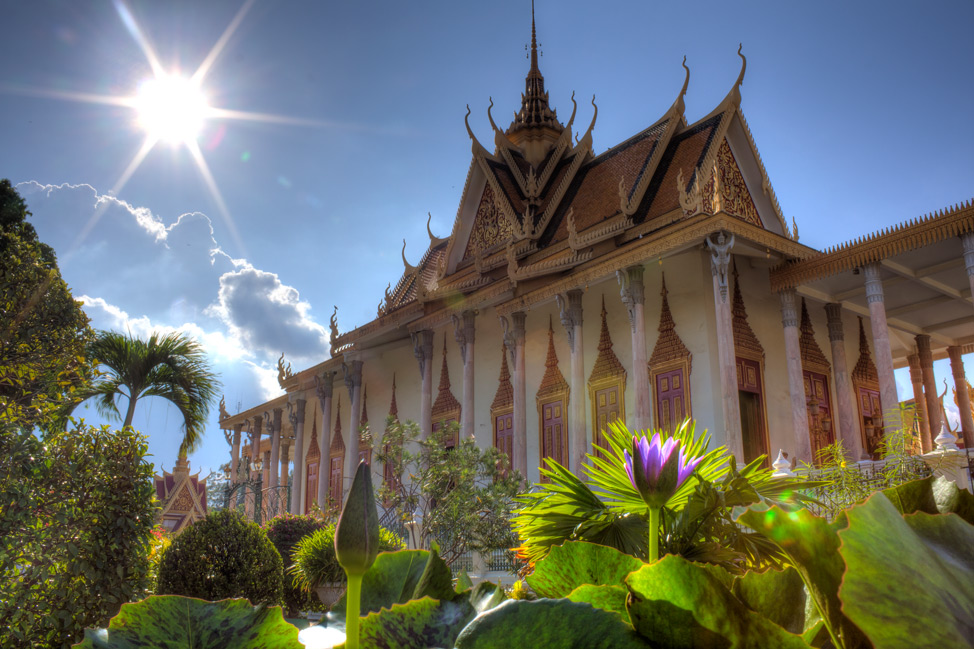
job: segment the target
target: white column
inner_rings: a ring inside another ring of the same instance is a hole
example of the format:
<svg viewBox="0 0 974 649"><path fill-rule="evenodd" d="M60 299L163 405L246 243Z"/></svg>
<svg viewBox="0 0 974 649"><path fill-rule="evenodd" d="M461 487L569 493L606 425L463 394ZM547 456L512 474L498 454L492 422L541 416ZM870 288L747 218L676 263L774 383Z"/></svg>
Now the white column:
<svg viewBox="0 0 974 649"><path fill-rule="evenodd" d="M243 423L234 425L231 443L231 455L230 484L233 485L237 483L238 479L238 474L240 451L240 446Z"/></svg>
<svg viewBox="0 0 974 649"><path fill-rule="evenodd" d="M277 505L275 511L275 515L282 515L286 513L290 505L287 498L287 492L285 488L288 483L288 471L291 446L282 436L281 449L279 461L280 463L280 484L282 488L278 492Z"/></svg>
<svg viewBox="0 0 974 649"><path fill-rule="evenodd" d="M863 455L862 441L857 422L855 398L849 372L844 343L844 334L841 315L841 305L837 303L825 304L832 357L832 366L837 402L837 416L832 425L838 424L838 433L844 447L853 461L858 461Z"/></svg>
<svg viewBox="0 0 974 649"><path fill-rule="evenodd" d="M915 336L915 340L921 375L931 436L936 437L939 433L942 426L940 404L937 392L937 386L934 372L932 351L930 345L930 335L920 334Z"/></svg>
<svg viewBox="0 0 974 649"><path fill-rule="evenodd" d="M305 482L304 441L304 425L306 400L298 398L294 404L288 403L288 417L295 434L293 458L294 463L290 510L294 514L304 514L303 507L305 500L304 496Z"/></svg>
<svg viewBox="0 0 974 649"><path fill-rule="evenodd" d="M794 457L806 463L813 461L809 430L799 339L798 297L795 289L787 289L780 294L787 371L792 414L794 441Z"/></svg>
<svg viewBox="0 0 974 649"><path fill-rule="evenodd" d="M974 232L968 232L961 236L964 254L966 268L969 280L972 296L974 296Z"/></svg>
<svg viewBox="0 0 974 649"><path fill-rule="evenodd" d="M962 348L955 346L946 348L950 359L952 374L954 380L960 418L961 427L965 448L969 449L974 448L974 418L972 414L971 405L967 390L966 376L962 356Z"/></svg>
<svg viewBox="0 0 974 649"><path fill-rule="evenodd" d="M899 404L895 381L888 327L886 317L880 267L877 263L864 266L866 295L869 308L875 355L880 387L880 397L883 409L883 430L895 430L900 427Z"/></svg>
<svg viewBox="0 0 974 649"><path fill-rule="evenodd" d="M725 443L730 453L734 455L740 465L744 463L743 440L741 422L731 304L728 287L728 274L730 259L730 250L734 243L734 236L727 241L725 234L720 231L715 242L708 238L707 244L711 251L711 261L715 304L716 326L722 409L725 432Z"/></svg>
<svg viewBox="0 0 974 649"><path fill-rule="evenodd" d="M475 382L474 359L475 327L475 312L467 310L463 312L461 318L454 315L453 320L455 332L455 338L460 350L461 357L463 361L463 390L462 394L461 435L468 437L476 437L475 422Z"/></svg>
<svg viewBox="0 0 974 649"><path fill-rule="evenodd" d="M281 413L280 409L273 409L273 419L270 412L264 412L264 419L265 427L269 432L271 440L271 447L269 452L268 475L268 479L265 485L268 489L273 489L277 487L279 483L278 465L280 456L280 429Z"/></svg>
<svg viewBox="0 0 974 649"><path fill-rule="evenodd" d="M361 402L362 384L362 361L353 360L348 363L343 363L344 381L349 393L351 404L349 442L347 448L344 473L349 483L356 472L359 463L360 443Z"/></svg>
<svg viewBox="0 0 974 649"><path fill-rule="evenodd" d="M316 395L322 410L323 423L319 432L319 448L321 453L319 462L317 494L316 501L320 510L324 510L328 501L330 472L330 430L333 389L334 371L326 371L321 377L315 376Z"/></svg>
<svg viewBox="0 0 974 649"><path fill-rule="evenodd" d="M422 379L421 407L420 422L421 435L425 440L432 432L432 366L433 344L433 332L429 330L422 330L411 334L414 350L414 354L419 363L419 368Z"/></svg>
<svg viewBox="0 0 974 649"><path fill-rule="evenodd" d="M586 437L587 428L586 411L586 400L584 376L582 289L571 289L563 296L558 294L556 298L560 311L560 319L565 328L571 351L570 398L570 446L569 450L570 464L569 468L578 476L582 475L582 465L589 447Z"/></svg>
<svg viewBox="0 0 974 649"><path fill-rule="evenodd" d="M930 453L933 449L933 436L930 427L930 422L923 385L923 376L918 353L908 355L909 371L913 390L915 405L915 416L919 423L922 453Z"/></svg>
<svg viewBox="0 0 974 649"><path fill-rule="evenodd" d="M642 265L636 265L617 272L617 278L621 287L621 298L626 307L631 327L635 405L635 426L637 430L648 430L652 428L651 404L651 395L649 383L649 370L647 360L644 308L645 301L643 275L644 269Z"/></svg>
<svg viewBox="0 0 974 649"><path fill-rule="evenodd" d="M526 408L525 354L524 353L526 313L519 311L511 314L511 324L506 317L500 317L504 333L504 343L512 357L514 367L513 378L513 450L512 467L521 473L523 479L528 480L527 467Z"/></svg>

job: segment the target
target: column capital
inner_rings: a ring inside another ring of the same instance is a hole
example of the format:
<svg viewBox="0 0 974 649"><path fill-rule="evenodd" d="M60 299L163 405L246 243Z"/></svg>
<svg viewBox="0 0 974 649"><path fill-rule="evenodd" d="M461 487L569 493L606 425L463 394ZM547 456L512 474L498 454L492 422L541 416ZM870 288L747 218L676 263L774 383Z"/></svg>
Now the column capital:
<svg viewBox="0 0 974 649"><path fill-rule="evenodd" d="M461 358L466 364L466 358L467 344L474 344L475 340L475 322L476 312L469 310L465 310L459 317L454 313L451 317L454 327L455 338L460 350Z"/></svg>
<svg viewBox="0 0 974 649"><path fill-rule="evenodd" d="M292 427L296 430L298 425L304 423L306 401L303 399L297 399L295 403L289 402L287 403L288 419Z"/></svg>
<svg viewBox="0 0 974 649"><path fill-rule="evenodd" d="M314 375L314 380L316 395L323 403L325 399L331 398L333 394L333 386L335 371L330 370L325 372L321 375Z"/></svg>
<svg viewBox="0 0 974 649"><path fill-rule="evenodd" d="M414 355L418 361L421 377L425 375L426 366L432 360L433 352L433 331L425 329L410 334L414 349Z"/></svg>
<svg viewBox="0 0 974 649"><path fill-rule="evenodd" d="M516 359L516 351L518 347L523 346L525 339L525 334L526 314L522 311L517 311L510 314L510 320L505 316L499 316L503 332L503 340L504 344L511 356L513 364Z"/></svg>
<svg viewBox="0 0 974 649"><path fill-rule="evenodd" d="M967 273L970 277L974 277L974 232L967 232L960 236L962 242Z"/></svg>
<svg viewBox="0 0 974 649"><path fill-rule="evenodd" d="M919 357L918 353L908 354L907 359L911 381L913 384L922 383L922 377Z"/></svg>
<svg viewBox="0 0 974 649"><path fill-rule="evenodd" d="M862 266L865 277L865 284L867 303L884 302L884 294L879 264L873 263Z"/></svg>
<svg viewBox="0 0 974 649"><path fill-rule="evenodd" d="M962 347L958 346L948 346L946 350L951 364L952 368L960 368L960 376L964 376L962 361L963 351ZM954 370L955 376L957 373L956 369Z"/></svg>
<svg viewBox="0 0 974 649"><path fill-rule="evenodd" d="M781 306L782 318L782 323L784 327L793 327L797 328L799 323L798 306L798 299L796 289L787 289L779 293Z"/></svg>
<svg viewBox="0 0 974 649"><path fill-rule="evenodd" d="M827 316L827 325L830 342L842 342L844 339L844 334L841 315L842 308L840 303L829 303L824 306Z"/></svg>
<svg viewBox="0 0 974 649"><path fill-rule="evenodd" d="M635 332L636 323L635 318L636 310L642 308L645 301L644 283L643 279L644 267L640 265L635 265L622 270L617 270L616 275L620 285L620 296L622 301L626 306L632 331Z"/></svg>
<svg viewBox="0 0 974 649"><path fill-rule="evenodd" d="M583 321L582 300L583 291L580 289L572 289L563 294L556 294L555 298L560 312L560 318L561 322L565 328L566 332L572 352L575 352L575 327L581 326Z"/></svg>
<svg viewBox="0 0 974 649"><path fill-rule="evenodd" d="M726 302L728 294L728 270L731 257L730 252L734 245L735 241L735 237L732 233L728 241L725 231L719 231L716 235L716 242L708 236L705 241L708 248L711 252L711 264L713 276L717 278L720 293L722 301Z"/></svg>
<svg viewBox="0 0 974 649"><path fill-rule="evenodd" d="M930 345L930 336L926 334L917 334L915 339L920 366L921 368L932 367L933 362L931 346Z"/></svg>
<svg viewBox="0 0 974 649"><path fill-rule="evenodd" d="M344 377L344 382L349 393L350 400L353 397L353 392L356 387L360 387L362 382L362 370L363 362L359 360L353 360L348 363L343 362L342 365Z"/></svg>

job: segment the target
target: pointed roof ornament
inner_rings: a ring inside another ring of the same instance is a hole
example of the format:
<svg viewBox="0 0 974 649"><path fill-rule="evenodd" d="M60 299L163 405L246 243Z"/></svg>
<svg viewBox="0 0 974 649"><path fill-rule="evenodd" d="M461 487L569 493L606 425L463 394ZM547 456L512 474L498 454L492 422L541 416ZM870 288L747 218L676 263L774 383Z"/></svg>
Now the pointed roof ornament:
<svg viewBox="0 0 974 649"><path fill-rule="evenodd" d="M306 463L309 463L313 460L317 460L320 456L320 447L318 442L317 423L317 404L314 405L314 414L312 419L313 425L312 424L311 439L308 451L306 454Z"/></svg>
<svg viewBox="0 0 974 649"><path fill-rule="evenodd" d="M649 361L651 368L675 360L686 360L688 372L690 369L691 353L675 330L675 323L668 302L668 292L665 282L665 273L662 273L661 302L660 320L658 327L659 336Z"/></svg>
<svg viewBox="0 0 974 649"><path fill-rule="evenodd" d="M337 453L343 455L345 450L345 446L342 433L341 420L341 396L339 393L336 409L336 419L333 438L330 447L330 452L333 454Z"/></svg>
<svg viewBox="0 0 974 649"><path fill-rule="evenodd" d="M545 363L545 371L536 398L541 399L557 394L569 392L569 386L558 366L558 360L553 339L553 328L551 319L549 316L548 348Z"/></svg>
<svg viewBox="0 0 974 649"><path fill-rule="evenodd" d="M532 31L530 57L531 65L525 81L525 92L522 96L522 106L507 131L508 136L526 129L547 127L559 133L565 128L557 121L556 112L551 109L548 102L548 95L544 87L544 79L538 65L538 55L535 20L534 4L532 0Z"/></svg>
<svg viewBox="0 0 974 649"><path fill-rule="evenodd" d="M367 405L367 385L363 385L362 408L360 420L360 426L364 426L368 424Z"/></svg>
<svg viewBox="0 0 974 649"><path fill-rule="evenodd" d="M397 420L398 420L398 408L396 396L396 375L394 372L393 377L392 390L392 394L391 401L389 409L389 416Z"/></svg>
<svg viewBox="0 0 974 649"><path fill-rule="evenodd" d="M435 236L432 232L430 226L432 217L431 216L431 212L428 212L428 220L426 225L429 238L430 238L430 247L434 248L448 241L450 238L440 238Z"/></svg>
<svg viewBox="0 0 974 649"><path fill-rule="evenodd" d="M406 243L406 239L404 237L403 244L401 254L406 273L409 274L416 272L417 267L410 264L407 260L405 256Z"/></svg>
<svg viewBox="0 0 974 649"><path fill-rule="evenodd" d="M746 58L742 53L742 44L741 42L737 53L742 61L742 66L738 77L733 87L723 102L724 105L731 105L738 107L741 101L740 88L743 82L746 70Z"/></svg>
<svg viewBox="0 0 974 649"><path fill-rule="evenodd" d="M501 349L502 362L498 382L498 388L491 406L491 410L496 410L513 407L513 389L511 381L511 377L504 345L502 342Z"/></svg>
<svg viewBox="0 0 974 649"><path fill-rule="evenodd" d="M687 91L690 78L690 71L686 63L686 57L684 54L682 66L685 70L685 78L684 83L678 96L670 110L672 112L683 116L685 109L685 103L684 99Z"/></svg>
<svg viewBox="0 0 974 649"><path fill-rule="evenodd" d="M601 379L616 377L625 378L627 372L613 350L613 344L607 324L607 312L605 306L605 298L603 293L602 300L600 334L597 350L598 354L588 381L592 383Z"/></svg>

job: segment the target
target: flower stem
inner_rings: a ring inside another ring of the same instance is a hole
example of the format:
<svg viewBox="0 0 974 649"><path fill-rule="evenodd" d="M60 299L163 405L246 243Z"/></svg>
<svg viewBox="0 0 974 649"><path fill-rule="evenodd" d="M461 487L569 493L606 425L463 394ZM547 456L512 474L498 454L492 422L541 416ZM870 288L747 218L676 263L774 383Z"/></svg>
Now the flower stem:
<svg viewBox="0 0 974 649"><path fill-rule="evenodd" d="M659 557L658 542L660 509L651 507L648 510L649 521L648 528L648 559L649 563L655 563Z"/></svg>
<svg viewBox="0 0 974 649"><path fill-rule="evenodd" d="M345 649L358 649L359 645L359 632L361 589L363 575L359 574L357 575L347 574L348 583L346 599L346 636Z"/></svg>

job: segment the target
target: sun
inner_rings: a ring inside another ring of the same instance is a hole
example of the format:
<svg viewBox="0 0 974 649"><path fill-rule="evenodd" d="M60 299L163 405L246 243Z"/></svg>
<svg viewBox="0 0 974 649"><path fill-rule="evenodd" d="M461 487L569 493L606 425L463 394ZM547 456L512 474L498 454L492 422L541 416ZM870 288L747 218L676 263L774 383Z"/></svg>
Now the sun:
<svg viewBox="0 0 974 649"><path fill-rule="evenodd" d="M189 79L174 75L163 74L140 83L135 103L139 124L151 139L174 144L188 144L195 141L206 118L210 113L210 108L205 97L198 86Z"/></svg>

